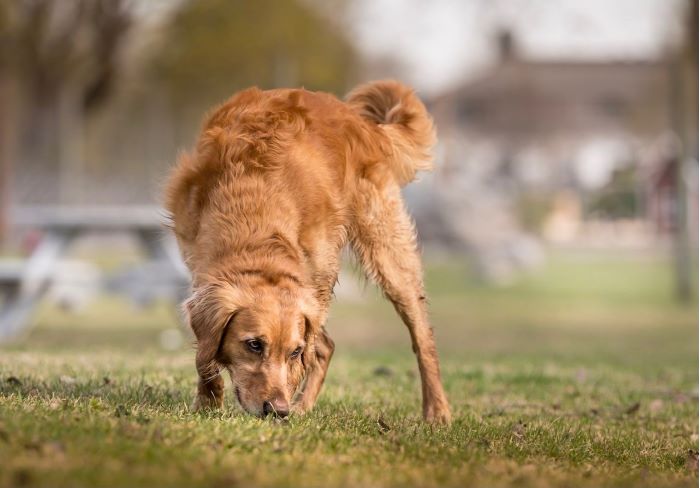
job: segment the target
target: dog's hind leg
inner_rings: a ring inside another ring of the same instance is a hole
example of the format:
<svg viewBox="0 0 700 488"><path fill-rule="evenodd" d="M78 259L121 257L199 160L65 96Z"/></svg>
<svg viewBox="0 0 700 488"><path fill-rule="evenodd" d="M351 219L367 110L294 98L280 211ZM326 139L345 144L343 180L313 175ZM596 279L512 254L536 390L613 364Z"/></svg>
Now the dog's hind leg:
<svg viewBox="0 0 700 488"><path fill-rule="evenodd" d="M422 383L423 411L424 418L431 422L446 423L450 421L450 410L440 377L439 363L432 329L428 320L420 257L417 251L415 231L411 220L405 210L398 186L390 186L381 190L370 181L364 179L360 184L354 225L350 236L353 249L369 278L377 282L385 294L390 299L409 331L414 352L417 358Z"/></svg>
<svg viewBox="0 0 700 488"><path fill-rule="evenodd" d="M315 350L316 360L314 366L307 374L300 392L294 402L293 409L301 413L310 411L315 404L322 387L333 354L335 349L335 344L323 327L315 340Z"/></svg>

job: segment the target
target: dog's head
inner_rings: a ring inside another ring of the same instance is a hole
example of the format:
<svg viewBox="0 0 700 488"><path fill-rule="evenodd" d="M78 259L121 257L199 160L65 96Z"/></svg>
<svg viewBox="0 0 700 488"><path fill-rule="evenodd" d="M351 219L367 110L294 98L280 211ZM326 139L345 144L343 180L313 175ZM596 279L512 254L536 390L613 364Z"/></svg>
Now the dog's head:
<svg viewBox="0 0 700 488"><path fill-rule="evenodd" d="M270 413L283 417L288 415L292 399L315 356L314 344L317 328L315 300L304 288L292 284L272 286L268 284L234 285L224 282L216 282L197 287L193 295L184 305L197 341L196 365L201 378L213 377L222 367L229 371L238 401L245 410L253 415L264 416Z"/></svg>

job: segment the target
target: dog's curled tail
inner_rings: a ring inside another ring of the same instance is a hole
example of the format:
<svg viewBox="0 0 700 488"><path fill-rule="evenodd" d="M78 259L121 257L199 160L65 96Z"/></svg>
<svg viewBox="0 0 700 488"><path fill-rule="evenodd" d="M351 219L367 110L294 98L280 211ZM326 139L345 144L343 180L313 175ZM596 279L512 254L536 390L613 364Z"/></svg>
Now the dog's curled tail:
<svg viewBox="0 0 700 488"><path fill-rule="evenodd" d="M391 145L392 158L388 162L400 185L404 186L415 179L417 171L432 169L432 156L431 151L436 139L433 122L424 105L412 89L394 80L372 82L358 86L347 95L346 101L350 107L366 120L376 125L387 135Z"/></svg>

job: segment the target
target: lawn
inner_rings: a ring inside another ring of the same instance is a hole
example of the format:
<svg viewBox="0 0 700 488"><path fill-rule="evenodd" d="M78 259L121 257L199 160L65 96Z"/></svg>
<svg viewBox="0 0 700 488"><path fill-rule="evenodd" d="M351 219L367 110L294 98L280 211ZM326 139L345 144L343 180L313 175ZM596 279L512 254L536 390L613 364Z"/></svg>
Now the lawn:
<svg viewBox="0 0 700 488"><path fill-rule="evenodd" d="M189 411L195 380L191 346L163 348L163 340L176 335L173 305L161 304L138 314L120 300L103 299L77 316L45 305L37 316L37 327L22 342L0 349L0 486L650 486L698 486L698 347L697 304L682 307L672 300L670 266L659 257L569 254L555 255L541 272L523 276L512 285L499 288L477 286L460 260L431 259L427 268L427 284L447 391L455 419L449 427L429 427L420 421L419 385L407 333L390 307L369 284L363 300L341 300L333 306L328 327L338 346L320 402L312 414L282 422L251 418L242 414L229 394L225 411L201 414Z"/></svg>

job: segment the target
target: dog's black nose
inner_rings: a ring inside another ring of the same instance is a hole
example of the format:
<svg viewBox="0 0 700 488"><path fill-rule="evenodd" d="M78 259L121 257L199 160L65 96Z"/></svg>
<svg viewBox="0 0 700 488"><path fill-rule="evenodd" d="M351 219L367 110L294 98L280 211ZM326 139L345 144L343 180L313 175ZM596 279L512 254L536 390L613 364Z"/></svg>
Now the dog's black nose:
<svg viewBox="0 0 700 488"><path fill-rule="evenodd" d="M286 418L289 414L289 410L287 402L283 401L277 401L271 402L266 400L263 404L263 412L264 416L272 414L280 418Z"/></svg>

